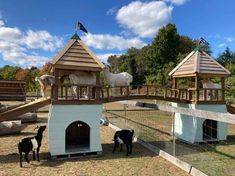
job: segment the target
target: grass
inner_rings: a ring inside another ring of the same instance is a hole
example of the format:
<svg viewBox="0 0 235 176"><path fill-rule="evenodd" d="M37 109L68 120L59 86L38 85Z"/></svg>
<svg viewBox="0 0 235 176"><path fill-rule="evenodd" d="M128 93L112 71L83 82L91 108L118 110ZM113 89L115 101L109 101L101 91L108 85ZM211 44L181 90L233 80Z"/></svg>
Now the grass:
<svg viewBox="0 0 235 176"><path fill-rule="evenodd" d="M22 133L17 135L0 136L0 176L29 176L33 175L36 176L45 175L52 176L56 175L60 176L75 175L120 175L138 175L169 176L173 175L178 176L184 176L188 174L162 158L154 154L137 143L134 143L133 148L133 154L128 157L125 156L125 152L117 152L113 154L111 153L113 146L113 138L114 132L111 128L104 126L100 128L103 152L101 156L92 158L85 158L66 160L51 160L48 145L48 136L47 131L45 131L40 154L41 158L41 163L32 160L32 153L29 157L31 163L27 164L23 159L23 168L19 167L17 148L17 144L23 137L35 135L36 131L33 129L38 125L42 125L47 123L47 113L39 113L38 123L28 124L22 124Z"/></svg>
<svg viewBox="0 0 235 176"><path fill-rule="evenodd" d="M171 133L172 127L172 118L171 113L160 111L147 110L142 111L137 107L128 107L128 111L126 113L126 118L131 120L126 121L125 116L125 112L119 110L123 110L123 105L113 103L105 106L108 109L112 111L108 111L107 116L111 122L123 128L134 128L136 133L141 139L145 141L155 145L168 153L173 154L173 145ZM200 170L209 175L218 176L230 176L235 175L235 125L228 124L228 136L227 141L222 141L216 144L194 144L196 145L187 144L178 140L176 142L176 157L191 164Z"/></svg>

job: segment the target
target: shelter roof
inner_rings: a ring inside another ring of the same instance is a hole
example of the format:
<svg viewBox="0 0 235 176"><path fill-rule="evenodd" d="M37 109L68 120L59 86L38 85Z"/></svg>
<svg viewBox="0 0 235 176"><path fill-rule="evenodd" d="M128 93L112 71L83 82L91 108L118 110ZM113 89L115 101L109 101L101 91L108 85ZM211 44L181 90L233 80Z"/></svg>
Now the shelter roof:
<svg viewBox="0 0 235 176"><path fill-rule="evenodd" d="M71 39L68 43L54 58L51 62L53 68L58 68L68 70L66 69L79 70L96 71L100 71L105 67L102 63L94 54L83 42L79 37L77 34L74 34Z"/></svg>
<svg viewBox="0 0 235 176"><path fill-rule="evenodd" d="M193 51L172 70L169 74L169 76L176 77L186 77L199 75L197 76L201 77L225 77L231 74L230 73L230 72L209 55L205 52L200 50L200 49L197 48Z"/></svg>

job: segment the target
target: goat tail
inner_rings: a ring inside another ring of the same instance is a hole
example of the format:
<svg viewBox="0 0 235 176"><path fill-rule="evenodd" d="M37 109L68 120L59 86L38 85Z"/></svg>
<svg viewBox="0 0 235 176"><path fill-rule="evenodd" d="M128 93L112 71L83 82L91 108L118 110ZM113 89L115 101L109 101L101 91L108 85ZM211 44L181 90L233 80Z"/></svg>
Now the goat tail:
<svg viewBox="0 0 235 176"><path fill-rule="evenodd" d="M132 130L132 137L134 133L134 130Z"/></svg>

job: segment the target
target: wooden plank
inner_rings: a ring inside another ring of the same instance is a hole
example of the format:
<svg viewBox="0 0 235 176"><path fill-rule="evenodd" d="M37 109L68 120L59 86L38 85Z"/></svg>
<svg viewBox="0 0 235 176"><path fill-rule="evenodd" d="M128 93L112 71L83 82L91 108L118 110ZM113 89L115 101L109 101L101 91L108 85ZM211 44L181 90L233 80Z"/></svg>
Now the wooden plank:
<svg viewBox="0 0 235 176"><path fill-rule="evenodd" d="M78 57L80 57L82 55L88 55L88 53L84 50L85 51L81 50L80 51L76 53L70 52L65 53L64 56Z"/></svg>
<svg viewBox="0 0 235 176"><path fill-rule="evenodd" d="M200 70L209 70L220 71L224 72L224 70L218 67L211 67L209 66L203 67L204 66L200 67Z"/></svg>
<svg viewBox="0 0 235 176"><path fill-rule="evenodd" d="M116 103L131 105L131 106L135 106L144 107L161 110L163 111L179 113L190 116L197 117L205 119L209 119L227 123L234 124L235 124L235 115L233 115L228 113L224 113L209 111L201 110L195 109L197 110L187 108L179 107L173 107L168 105L162 104L154 104L142 102L132 101L128 101L120 101ZM217 102L216 104L218 104Z"/></svg>
<svg viewBox="0 0 235 176"><path fill-rule="evenodd" d="M48 99L43 98L39 99L35 101L29 103L25 105L20 106L16 108L12 109L8 111L6 111L2 113L0 113L0 122L4 121L8 121L12 119L16 119L14 118L17 117L28 112L38 109L42 107L50 104L51 103L51 99Z"/></svg>
<svg viewBox="0 0 235 176"><path fill-rule="evenodd" d="M86 63L78 62L64 61L61 60L57 62L59 63L57 64L64 65L78 66L81 67L95 67L100 68L98 64L96 63Z"/></svg>
<svg viewBox="0 0 235 176"><path fill-rule="evenodd" d="M64 57L60 60L74 61L91 62L97 63L89 56L88 57L80 55L82 56L80 57L72 57L62 56Z"/></svg>
<svg viewBox="0 0 235 176"><path fill-rule="evenodd" d="M61 61L75 62L76 64L76 62L81 63L79 62L86 63L97 63L95 61L89 58L76 58L70 57L66 58L66 56L64 59L59 61L58 63L60 64Z"/></svg>

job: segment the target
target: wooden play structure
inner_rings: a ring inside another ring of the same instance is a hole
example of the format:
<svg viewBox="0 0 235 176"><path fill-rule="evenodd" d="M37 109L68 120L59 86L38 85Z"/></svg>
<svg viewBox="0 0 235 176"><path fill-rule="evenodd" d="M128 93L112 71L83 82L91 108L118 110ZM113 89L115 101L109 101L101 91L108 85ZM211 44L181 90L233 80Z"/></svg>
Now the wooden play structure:
<svg viewBox="0 0 235 176"><path fill-rule="evenodd" d="M229 76L230 72L222 66L207 54L198 47L193 51L177 66L168 74L173 78L173 89L177 91L172 94L176 97L180 96L179 95L179 91L183 91L184 93L180 95L181 99L191 100L188 102L172 102L172 107L182 107L192 109L197 109L218 112L227 112L225 101L225 77ZM223 122L219 122L212 120L195 117L189 118L184 115L179 113L175 113L175 133L178 138L191 143L200 142L217 141L222 140L226 140L227 136L227 124ZM221 88L203 88L201 81L211 78L220 78ZM188 88L184 90L180 90L177 85L177 81L182 78L193 80L194 84L192 88L188 87Z"/></svg>
<svg viewBox="0 0 235 176"><path fill-rule="evenodd" d="M129 86L110 87L102 85L100 81L100 72L103 70L104 66L92 52L83 42L76 33L68 43L51 62L52 66L52 73L55 77L55 83L52 87L51 93L51 97L47 99L43 98L37 100L30 103L5 112L0 113L0 121L15 119L17 116L50 104L48 123L49 147L49 151L53 157L67 157L90 154L98 154L102 152L99 129L102 110L102 103L112 102L124 100L139 99L143 99L162 100L171 102L173 107L183 107L191 109L198 109L219 112L226 112L225 97L225 79L230 73L206 53L197 48L193 51L176 67L169 74L173 79L173 83L171 88L164 88L153 85ZM177 138L191 143L207 141L222 140L226 140L227 132L227 127L226 123L195 117L189 118L184 115L179 113L175 113L175 124L174 128ZM96 82L94 85L82 84L72 84L66 79L62 82L61 80L76 72L80 71L94 74ZM201 80L208 78L220 78L221 88L202 88ZM182 88L178 83L180 79L189 79L191 84ZM76 90L76 96L71 93L71 89ZM85 91L87 96L83 95Z"/></svg>
<svg viewBox="0 0 235 176"><path fill-rule="evenodd" d="M51 62L52 66L52 72L55 77L55 84L52 89L52 97L51 95L52 103L49 112L48 127L49 145L49 149L52 157L70 157L79 155L98 154L102 152L100 140L100 118L102 111L102 105L100 99L100 91L101 87L100 82L100 73L104 67L104 66L81 40L76 33L69 42ZM96 76L96 85L82 85L62 84L59 80L59 78L68 76L76 71L91 72ZM68 94L75 85L76 87L76 97L72 96L68 99ZM82 94L83 89L88 90L88 97L84 98Z"/></svg>
<svg viewBox="0 0 235 176"><path fill-rule="evenodd" d="M25 101L26 99L26 85L25 81L14 81L0 80L0 100L10 100L21 101Z"/></svg>

